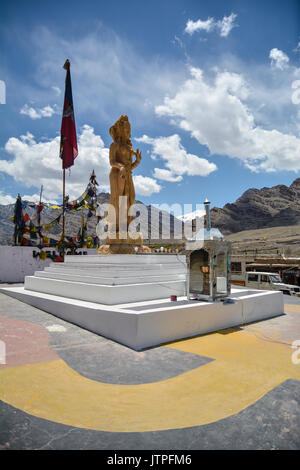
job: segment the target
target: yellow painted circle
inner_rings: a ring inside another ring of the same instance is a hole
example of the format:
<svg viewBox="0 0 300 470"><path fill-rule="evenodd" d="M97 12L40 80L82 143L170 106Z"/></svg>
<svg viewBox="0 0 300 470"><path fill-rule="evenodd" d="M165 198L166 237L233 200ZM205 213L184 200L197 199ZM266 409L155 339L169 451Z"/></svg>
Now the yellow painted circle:
<svg viewBox="0 0 300 470"><path fill-rule="evenodd" d="M203 425L226 418L243 410L288 378L300 379L300 367L291 362L292 349L285 345L267 342L244 330L231 332L227 334L216 333L173 343L167 346L180 350L216 359L215 360L178 376L158 382L136 385L117 385L97 382L84 377L73 370L62 359L8 368L0 370L0 399L9 404L34 416L75 427L113 432L140 432L172 429Z"/></svg>

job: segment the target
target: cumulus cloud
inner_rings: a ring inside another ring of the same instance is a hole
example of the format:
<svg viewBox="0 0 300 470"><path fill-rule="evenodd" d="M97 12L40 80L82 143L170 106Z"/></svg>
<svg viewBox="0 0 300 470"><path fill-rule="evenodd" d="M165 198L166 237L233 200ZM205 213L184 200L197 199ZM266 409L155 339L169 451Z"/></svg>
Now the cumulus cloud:
<svg viewBox="0 0 300 470"><path fill-rule="evenodd" d="M201 158L193 154L189 154L182 145L180 137L177 133L173 135L168 137L163 137L151 138L146 135L135 140L148 144L152 146L152 154L164 161L166 168L167 169L155 168L154 172L154 176L159 179L174 182L181 181L184 174L191 176L206 176L217 169L216 165L203 158Z"/></svg>
<svg viewBox="0 0 300 470"><path fill-rule="evenodd" d="M233 13L232 13L228 16L224 16L223 19L217 22L217 27L219 28L220 36L225 37L227 37L230 32L233 28L237 26L235 23L236 17L237 19L237 14Z"/></svg>
<svg viewBox="0 0 300 470"><path fill-rule="evenodd" d="M0 204L6 205L9 204L15 203L17 195L14 197L10 195L4 195L2 191L0 194ZM21 196L23 201L27 201L37 203L40 201L40 196L39 192L34 194L30 195L25 194ZM55 199L49 199L43 196L42 194L42 201L45 203L54 204L58 204L58 201Z"/></svg>
<svg viewBox="0 0 300 470"><path fill-rule="evenodd" d="M285 69L288 65L289 61L289 57L282 51L276 48L271 49L271 50L269 54L269 58L271 59L271 66L272 66L281 70Z"/></svg>
<svg viewBox="0 0 300 470"><path fill-rule="evenodd" d="M156 107L156 113L160 116L169 116L174 124L188 132L201 144L207 146L212 154L218 154L240 159L252 170L259 170L272 171L281 170L300 171L300 139L293 135L280 132L275 129L268 130L256 125L253 115L245 102L249 92L248 87L242 75L228 72L217 72L214 79L210 82L206 81L201 70L197 68L191 68L191 78L185 81L173 98L165 97L164 104Z"/></svg>
<svg viewBox="0 0 300 470"><path fill-rule="evenodd" d="M136 194L138 194L144 196L150 196L154 193L159 193L161 189L161 187L157 182L156 180L150 177L146 177L141 175L134 175L133 178L135 189Z"/></svg>
<svg viewBox="0 0 300 470"><path fill-rule="evenodd" d="M199 31L203 30L207 32L210 32L215 26L215 20L212 18L208 18L208 19L204 21L199 19L197 21L189 20L188 21L186 25L185 32L186 32L191 35L197 31Z"/></svg>
<svg viewBox="0 0 300 470"><path fill-rule="evenodd" d="M178 182L182 181L183 177L181 175L175 176L174 175L171 171L167 169L155 168L154 169L154 177L158 178L156 179L164 180L170 182Z"/></svg>
<svg viewBox="0 0 300 470"><path fill-rule="evenodd" d="M30 132L17 138L12 137L6 142L5 147L6 152L12 156L12 160L0 160L0 171L12 176L17 182L21 182L28 187L38 187L43 184L45 197L56 199L61 195L62 190L61 179L62 179L61 160L59 157L59 150L60 138L59 136L47 141L36 141L34 137ZM72 199L78 197L82 192L83 187L88 180L89 175L94 167L98 178L104 187L107 188L108 182L109 165L108 156L108 149L104 149L104 144L100 136L96 135L93 128L87 125L84 125L78 137L79 154L75 161L74 165L71 169L71 178L66 177L67 191Z"/></svg>
<svg viewBox="0 0 300 470"><path fill-rule="evenodd" d="M16 197L12 197L11 195L7 195L3 194L3 191L0 191L0 204L2 205L6 205L15 203L16 199Z"/></svg>
<svg viewBox="0 0 300 470"><path fill-rule="evenodd" d="M26 104L20 109L20 114L26 115L32 119L34 120L36 119L40 119L44 117L52 117L52 115L57 114L58 114L58 110L56 105L52 106L48 105L42 108L34 108Z"/></svg>
<svg viewBox="0 0 300 470"><path fill-rule="evenodd" d="M215 20L212 16L205 20L198 19L198 21L188 20L184 31L191 35L197 32L201 31L210 32L216 29L221 37L227 37L232 29L238 25L234 24L238 14L232 13L228 16L224 16L221 20Z"/></svg>
<svg viewBox="0 0 300 470"><path fill-rule="evenodd" d="M40 194L38 193L37 193L30 195L24 194L22 197L23 200L32 202L37 203L40 201ZM45 203L54 204L58 204L58 203L57 199L51 199L44 197L44 194L42 194L42 201Z"/></svg>
<svg viewBox="0 0 300 470"><path fill-rule="evenodd" d="M17 193L14 197L8 194L7 195L2 191L0 191L0 203L1 205L5 205L14 204L16 201ZM25 194L21 196L23 201L28 201L32 202L37 203L40 201L40 194L38 193L34 193L36 194L29 195ZM48 199L44 197L42 199L44 203L57 204L57 200L55 199Z"/></svg>
<svg viewBox="0 0 300 470"><path fill-rule="evenodd" d="M30 132L17 138L12 137L5 143L5 151L12 156L12 160L0 160L0 171L12 176L15 180L24 184L28 187L39 188L43 183L44 193L44 200L57 200L61 198L62 188L62 166L59 154L60 136L47 141L37 141ZM85 124L78 135L78 147L79 153L71 170L71 174L66 176L66 191L71 200L80 196L85 188L92 170L94 169L99 183L99 191L110 191L109 178L110 167L109 158L109 149L105 147L102 138L94 132L94 128ZM159 192L161 188L154 179L136 175L135 177L137 194L150 196L153 192ZM25 196L31 200L37 200L37 195ZM2 195L3 200L11 201L10 197Z"/></svg>

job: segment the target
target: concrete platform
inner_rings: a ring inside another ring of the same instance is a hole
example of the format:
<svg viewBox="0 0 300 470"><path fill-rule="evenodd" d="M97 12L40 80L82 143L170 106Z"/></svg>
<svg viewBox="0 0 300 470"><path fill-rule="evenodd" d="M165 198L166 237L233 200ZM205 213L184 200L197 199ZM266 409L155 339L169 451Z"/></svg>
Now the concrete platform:
<svg viewBox="0 0 300 470"><path fill-rule="evenodd" d="M168 342L211 332L283 314L283 296L281 292L269 292L242 290L236 289L232 291L233 300L231 303L221 302L188 301L186 297L186 267L185 256L179 255L115 255L67 256L64 263L53 263L43 271L36 271L34 276L26 276L24 286L16 287L7 287L0 289L4 293L35 307L136 350L141 350ZM177 295L178 302L170 302L170 295Z"/></svg>
<svg viewBox="0 0 300 470"><path fill-rule="evenodd" d="M283 296L281 292L268 291L268 292L232 289L233 303L189 301L183 296L178 298L178 302L172 302L167 298L156 300L123 303L116 305L108 305L76 299L72 299L65 296L27 290L23 287L2 287L0 291L8 295L77 325L127 346L135 350L141 350L168 342L211 332L276 316L283 314Z"/></svg>
<svg viewBox="0 0 300 470"><path fill-rule="evenodd" d="M186 294L186 268L185 257L181 255L167 255L92 255L87 257L73 256L67 256L64 263L53 263L43 271L36 271L34 276L26 276L24 286L25 290L60 296L84 301L100 303L106 305L115 305L127 302L159 299L173 295L180 296Z"/></svg>

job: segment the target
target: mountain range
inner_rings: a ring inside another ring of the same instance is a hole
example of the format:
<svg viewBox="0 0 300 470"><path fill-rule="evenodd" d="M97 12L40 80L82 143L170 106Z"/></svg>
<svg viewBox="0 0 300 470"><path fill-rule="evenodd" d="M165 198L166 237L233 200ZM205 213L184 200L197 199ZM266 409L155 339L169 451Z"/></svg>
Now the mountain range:
<svg viewBox="0 0 300 470"><path fill-rule="evenodd" d="M164 242L174 240L174 232L178 238L178 234L182 233L183 222L167 212L163 210L162 211L151 205L147 206L140 201L136 201L136 204L140 204L142 208L139 215L139 229L143 234L144 241L158 242L163 233ZM88 236L96 236L97 217L93 214L91 217L87 217L89 210L84 208L79 211L71 212L66 212L65 221L65 230L66 236L76 236L82 224L82 216L87 224L87 230ZM10 218L14 213L14 203L7 205L0 205L0 245L11 245L13 240L14 225ZM41 214L41 225L47 225L56 218L62 212L45 206ZM58 226L51 228L48 232L42 231L45 235L54 239L58 239L62 231L62 217ZM97 197L98 204L101 205L109 203L110 193L100 193ZM35 209L28 206L23 211L23 215L27 212L34 224L37 225L36 214Z"/></svg>
<svg viewBox="0 0 300 470"><path fill-rule="evenodd" d="M211 211L211 226L217 228L225 235L231 234L243 231L275 227L300 225L300 178L297 178L290 186L278 185L269 188L265 187L261 189L251 188L246 191L233 203L225 204L223 208L213 207ZM147 217L142 213L140 217L140 224L145 240L150 239L154 241L153 233L161 233L163 224L170 216L170 240L174 233L182 230L183 223L190 222L193 217L203 217L203 212L188 214L180 220L164 211L160 211L153 206L146 206L139 201L135 201L144 206L152 217ZM71 236L77 235L83 215L87 221L87 227L88 235L95 236L97 220L96 216L87 218L88 209L82 209L81 211L66 215L66 235ZM12 244L12 239L14 226L10 219L14 212L14 204L0 206L0 244ZM58 211L46 207L42 213L42 224L46 224L58 216ZM109 193L100 193L97 198L99 204L108 203L110 197ZM52 229L47 235L57 239L61 231L61 225ZM151 219L153 224L151 234L150 229Z"/></svg>
<svg viewBox="0 0 300 470"><path fill-rule="evenodd" d="M264 187L261 189L251 188L246 191L233 203L228 203L222 208L213 207L211 210L211 225L216 227L225 235L242 231L280 226L290 226L300 224L300 178L298 178L289 186L281 185L277 185L270 188Z"/></svg>

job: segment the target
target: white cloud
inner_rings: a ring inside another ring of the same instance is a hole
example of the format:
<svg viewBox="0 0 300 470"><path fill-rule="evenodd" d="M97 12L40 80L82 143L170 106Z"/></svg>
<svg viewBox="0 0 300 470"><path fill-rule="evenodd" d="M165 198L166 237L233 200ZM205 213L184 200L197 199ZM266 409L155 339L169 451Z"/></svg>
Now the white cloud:
<svg viewBox="0 0 300 470"><path fill-rule="evenodd" d="M25 136L23 135L18 138L12 137L6 142L5 147L6 152L12 156L12 160L0 160L0 171L12 176L17 182L21 182L29 188L32 187L40 189L40 185L43 184L44 192L44 197L50 199L60 199L62 191L62 163L59 157L59 150L60 138L59 136L47 141L36 141L33 135L28 132ZM66 191L72 199L79 197L85 188L90 174L94 168L97 175L97 181L102 185L101 189L108 189L108 176L109 172L108 149L104 148L104 144L100 136L96 135L92 127L85 125L78 136L79 155L75 160L75 164L71 168L71 176L66 175Z"/></svg>
<svg viewBox="0 0 300 470"><path fill-rule="evenodd" d="M153 178L147 177L140 175L134 175L133 178L135 189L136 194L138 194L144 196L150 196L154 193L159 193L162 188L161 187Z"/></svg>
<svg viewBox="0 0 300 470"><path fill-rule="evenodd" d="M12 197L11 195L7 195L3 194L3 191L0 191L0 204L2 205L6 205L15 203L16 199L16 197Z"/></svg>
<svg viewBox="0 0 300 470"><path fill-rule="evenodd" d="M40 185L43 185L43 200L55 201L61 199L62 189L62 164L59 153L60 136L55 137L51 140L38 142L30 132L17 138L12 137L5 143L5 149L13 158L9 160L0 160L0 171L12 176L16 181L25 184L28 188L32 187L40 189ZM71 170L70 178L66 171L66 193L69 194L71 200L78 198L84 190L89 180L89 176L94 168L96 174L100 192L110 190L109 179L110 166L109 159L109 149L104 147L104 143L101 137L95 134L93 127L85 124L78 135L78 149L79 153ZM154 192L159 192L161 188L154 179L136 175L136 193L142 195L150 195ZM35 194L25 198L37 202L39 195ZM10 196L2 196L3 200L11 202Z"/></svg>
<svg viewBox="0 0 300 470"><path fill-rule="evenodd" d="M108 123L111 119L112 111L117 114L116 118L125 110L128 115L133 116L142 114L144 122L148 118L150 106L152 112L154 105L159 103L165 93L175 85L186 75L186 71L178 61L168 61L158 56L147 58L137 53L132 45L105 26L96 21L93 29L86 34L65 38L44 27L40 27L34 30L30 38L31 45L35 53L34 58L37 64L35 78L47 92L53 87L53 83L63 83L64 73L62 66L67 56L71 60L72 86L75 114L89 112ZM40 103L45 97L38 95Z"/></svg>
<svg viewBox="0 0 300 470"><path fill-rule="evenodd" d="M181 175L175 176L174 175L170 170L158 168L154 168L154 178L155 176L158 180L159 179L171 182L179 182L183 179Z"/></svg>
<svg viewBox="0 0 300 470"><path fill-rule="evenodd" d="M184 174L191 176L206 176L217 169L216 165L203 158L187 153L182 144L178 134L167 137L150 138L146 135L140 138L134 139L139 142L143 142L152 146L152 151L153 155L161 158L165 163L166 169L155 168L154 172L154 176L160 179L168 181L181 181Z"/></svg>
<svg viewBox="0 0 300 470"><path fill-rule="evenodd" d="M223 19L217 22L217 25L220 30L220 36L225 37L227 37L230 32L233 28L237 26L234 22L237 17L238 16L234 13L232 13L228 16L224 16Z"/></svg>
<svg viewBox="0 0 300 470"><path fill-rule="evenodd" d="M60 96L61 94L61 89L59 87L55 86L51 86L51 89L55 92L57 96Z"/></svg>
<svg viewBox="0 0 300 470"><path fill-rule="evenodd" d="M282 133L275 129L268 130L256 125L252 114L245 102L249 92L248 87L243 78L240 74L225 72L217 72L214 81L208 83L204 78L201 69L191 68L192 78L184 82L173 98L165 97L163 105L156 107L156 113L160 116L169 116L174 124L188 132L201 144L207 146L212 154L218 154L240 159L251 169L270 171L283 170L300 171L300 139L288 133Z"/></svg>
<svg viewBox="0 0 300 470"><path fill-rule="evenodd" d="M281 70L285 69L288 65L289 61L289 57L282 51L276 48L272 48L269 54L269 58L271 59L271 65L275 68L277 68Z"/></svg>
<svg viewBox="0 0 300 470"><path fill-rule="evenodd" d="M22 200L28 201L32 202L37 203L40 201L40 194L38 193L37 193L30 195L25 195L27 194L22 195ZM58 201L55 199L50 199L46 198L42 193L42 202L52 204L58 204Z"/></svg>
<svg viewBox="0 0 300 470"><path fill-rule="evenodd" d="M186 32L191 35L195 32L198 31L205 30L203 31L210 32L215 26L215 20L212 18L208 18L208 19L204 21L199 19L197 21L189 20L188 21L186 25L185 32Z"/></svg>
<svg viewBox="0 0 300 470"><path fill-rule="evenodd" d="M17 194L14 197L10 195L5 195L2 190L0 193L0 204L3 205L13 204L16 202ZM37 203L40 201L40 194L36 193L35 194L29 195L25 194L21 196L23 201L27 201ZM45 198L42 194L42 202L52 204L58 204L57 200L55 199L49 199Z"/></svg>
<svg viewBox="0 0 300 470"><path fill-rule="evenodd" d="M188 20L184 31L191 35L199 31L212 32L210 31L217 30L221 37L227 37L232 29L238 25L234 24L238 14L232 13L228 16L224 16L221 20L216 20L212 17L208 18L207 20L203 20L199 19L196 21Z"/></svg>
<svg viewBox="0 0 300 470"><path fill-rule="evenodd" d="M58 110L56 105L52 106L48 105L42 108L35 108L28 106L30 105L25 104L20 110L20 114L26 115L30 117L30 118L34 120L36 119L40 119L44 117L52 117L52 115L57 114L58 114Z"/></svg>

